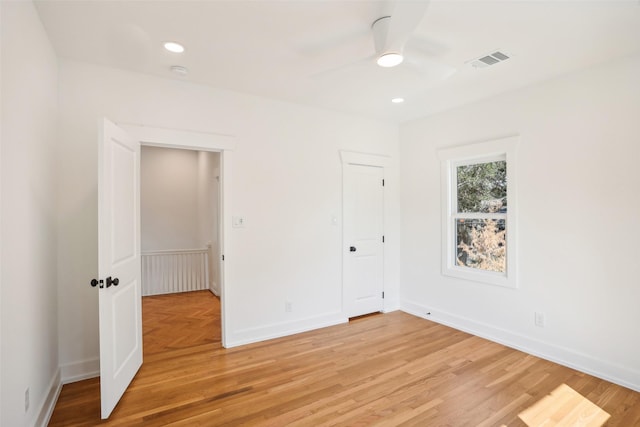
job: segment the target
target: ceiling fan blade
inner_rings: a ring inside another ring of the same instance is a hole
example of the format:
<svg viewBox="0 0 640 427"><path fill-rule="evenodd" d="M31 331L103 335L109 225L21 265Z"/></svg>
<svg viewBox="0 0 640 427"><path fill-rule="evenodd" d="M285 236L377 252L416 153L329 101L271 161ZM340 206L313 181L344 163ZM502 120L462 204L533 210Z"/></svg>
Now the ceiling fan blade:
<svg viewBox="0 0 640 427"><path fill-rule="evenodd" d="M417 0L411 1L401 0L397 0L394 5L387 33L385 50L395 50L400 52L404 44L409 38L425 16L430 0Z"/></svg>
<svg viewBox="0 0 640 427"><path fill-rule="evenodd" d="M457 70L456 68L442 62L436 61L426 57L417 55L409 55L405 64L419 72L422 78L431 82L436 83L443 81L452 76Z"/></svg>
<svg viewBox="0 0 640 427"><path fill-rule="evenodd" d="M406 43L404 47L404 53L409 54L416 54L422 56L427 56L433 58L441 58L448 54L451 50L450 46L447 45L436 39L430 37L420 36L414 34Z"/></svg>
<svg viewBox="0 0 640 427"><path fill-rule="evenodd" d="M309 75L310 78L317 79L322 79L331 78L337 76L341 74L346 70L353 67L365 65L366 66L372 62L374 57L370 55L366 56L355 59L339 65L317 71Z"/></svg>

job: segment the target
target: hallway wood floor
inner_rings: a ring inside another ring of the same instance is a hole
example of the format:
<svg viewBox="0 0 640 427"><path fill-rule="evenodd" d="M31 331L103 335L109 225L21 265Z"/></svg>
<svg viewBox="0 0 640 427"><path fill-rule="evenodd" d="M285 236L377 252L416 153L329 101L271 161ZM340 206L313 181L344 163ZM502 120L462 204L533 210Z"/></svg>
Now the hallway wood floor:
<svg viewBox="0 0 640 427"><path fill-rule="evenodd" d="M640 427L640 393L465 333L400 312L360 317L346 324L231 349L220 347L219 301L207 291L143 298L144 364L108 421L99 419L99 379L92 379L64 385L49 426L93 425L156 426L335 426L525 426L518 414L545 398L554 390L571 388L610 415L605 426ZM571 415L565 399L554 410L557 417ZM559 420L555 425L568 425Z"/></svg>

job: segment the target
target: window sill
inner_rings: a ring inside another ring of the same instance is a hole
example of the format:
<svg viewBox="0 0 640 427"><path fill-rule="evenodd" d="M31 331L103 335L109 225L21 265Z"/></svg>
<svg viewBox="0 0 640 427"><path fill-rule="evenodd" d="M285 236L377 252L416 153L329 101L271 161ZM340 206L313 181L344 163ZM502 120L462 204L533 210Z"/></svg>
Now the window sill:
<svg viewBox="0 0 640 427"><path fill-rule="evenodd" d="M517 289L517 282L514 277L510 277L502 273L473 269L466 267L459 267L458 266L445 268L441 273L445 276L457 278L483 284L487 284L514 289Z"/></svg>

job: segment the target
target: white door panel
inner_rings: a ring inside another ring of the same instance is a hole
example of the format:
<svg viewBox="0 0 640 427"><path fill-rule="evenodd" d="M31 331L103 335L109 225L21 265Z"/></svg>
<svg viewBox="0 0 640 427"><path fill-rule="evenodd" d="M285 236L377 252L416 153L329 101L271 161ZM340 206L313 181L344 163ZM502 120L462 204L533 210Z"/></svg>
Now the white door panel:
<svg viewBox="0 0 640 427"><path fill-rule="evenodd" d="M383 278L384 253L383 249L384 219L383 215L384 205L383 179L384 169L380 167L348 164L344 168L344 294L345 310L348 316L352 317L383 310L383 299L382 295L384 287Z"/></svg>
<svg viewBox="0 0 640 427"><path fill-rule="evenodd" d="M99 288L101 415L103 419L108 418L142 363L142 344L140 234L139 189L140 144L115 125L105 119L102 128L99 144L98 210L99 218L99 276L104 281ZM114 280L112 285L107 278Z"/></svg>
<svg viewBox="0 0 640 427"><path fill-rule="evenodd" d="M137 207L135 203L137 189L132 186L136 178L136 164L137 157L130 147L124 145L121 141L114 139L110 147L112 160L110 170L112 190L111 199L106 207L112 209L111 227L112 233L112 251L111 259L114 264L125 262L135 256L136 232L135 220Z"/></svg>

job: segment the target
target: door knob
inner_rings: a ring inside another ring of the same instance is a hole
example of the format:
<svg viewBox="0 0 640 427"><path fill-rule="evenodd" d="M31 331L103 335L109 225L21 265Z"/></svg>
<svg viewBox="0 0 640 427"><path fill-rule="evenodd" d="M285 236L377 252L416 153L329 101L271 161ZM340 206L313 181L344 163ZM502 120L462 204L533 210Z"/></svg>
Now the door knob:
<svg viewBox="0 0 640 427"><path fill-rule="evenodd" d="M350 252L356 252L356 247L354 246L350 246Z"/></svg>
<svg viewBox="0 0 640 427"><path fill-rule="evenodd" d="M92 287L96 287L99 283L99 288L104 288L103 280L92 279L90 283Z"/></svg>
<svg viewBox="0 0 640 427"><path fill-rule="evenodd" d="M114 278L112 279L109 275L106 280L106 286L107 288L111 286L111 285L116 286L118 286L119 282L119 280L118 278Z"/></svg>

